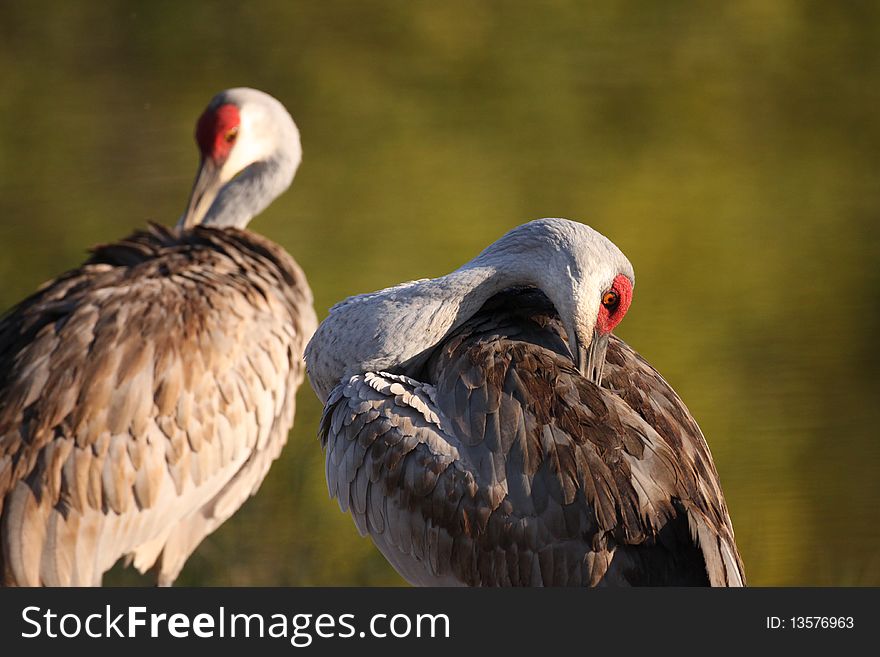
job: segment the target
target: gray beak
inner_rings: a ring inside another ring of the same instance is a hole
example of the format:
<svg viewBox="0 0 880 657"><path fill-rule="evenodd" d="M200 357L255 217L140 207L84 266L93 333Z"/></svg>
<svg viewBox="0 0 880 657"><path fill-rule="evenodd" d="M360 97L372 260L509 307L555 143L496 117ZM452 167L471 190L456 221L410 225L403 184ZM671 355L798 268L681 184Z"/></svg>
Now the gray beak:
<svg viewBox="0 0 880 657"><path fill-rule="evenodd" d="M201 223L216 198L219 191L222 186L220 179L220 169L211 158L203 158L201 162L191 193L185 214L179 220L177 227L190 228Z"/></svg>
<svg viewBox="0 0 880 657"><path fill-rule="evenodd" d="M588 349L579 344L577 350L578 368L582 375L586 377L597 386L601 385L602 375L605 362L605 356L609 339L609 333L601 333L595 330Z"/></svg>

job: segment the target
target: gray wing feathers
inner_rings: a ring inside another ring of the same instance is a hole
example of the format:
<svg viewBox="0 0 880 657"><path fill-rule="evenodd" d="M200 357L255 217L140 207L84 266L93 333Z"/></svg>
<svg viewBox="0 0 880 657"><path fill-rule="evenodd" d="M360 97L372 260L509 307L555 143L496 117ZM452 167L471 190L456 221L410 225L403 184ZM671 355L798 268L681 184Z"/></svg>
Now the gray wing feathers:
<svg viewBox="0 0 880 657"><path fill-rule="evenodd" d="M128 553L142 572L157 562L161 584L172 581L201 539L229 517L258 486L286 440L294 415L293 393L303 378L301 354L316 322L304 276L289 256L266 240L244 231L200 229L183 234L157 227L98 250L86 265L53 281L0 320L0 550L5 584L96 584L118 558Z"/></svg>
<svg viewBox="0 0 880 657"><path fill-rule="evenodd" d="M452 437L443 433L441 417L433 403L429 389L406 377L369 373L364 376L356 376L332 391L322 420L321 429L326 451L326 474L330 494L338 500L342 510L350 512L361 534L367 534L403 555L412 556L431 565L432 572L440 573L442 560L452 548L448 537L438 538L439 529L419 510L424 504L453 505L464 495L461 489L473 479L457 465L459 454ZM441 509L438 518L451 515Z"/></svg>

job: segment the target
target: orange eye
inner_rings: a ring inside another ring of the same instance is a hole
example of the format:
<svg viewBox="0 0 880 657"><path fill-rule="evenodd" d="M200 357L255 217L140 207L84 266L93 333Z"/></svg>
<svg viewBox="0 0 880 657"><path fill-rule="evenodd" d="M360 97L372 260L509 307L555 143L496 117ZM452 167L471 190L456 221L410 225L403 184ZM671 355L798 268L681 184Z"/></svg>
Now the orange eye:
<svg viewBox="0 0 880 657"><path fill-rule="evenodd" d="M227 143L231 143L236 139L238 132L238 127L232 127L224 136L224 138Z"/></svg>
<svg viewBox="0 0 880 657"><path fill-rule="evenodd" d="M607 309L612 312L617 309L620 301L619 295L614 290L610 290L605 292L602 298L602 305Z"/></svg>

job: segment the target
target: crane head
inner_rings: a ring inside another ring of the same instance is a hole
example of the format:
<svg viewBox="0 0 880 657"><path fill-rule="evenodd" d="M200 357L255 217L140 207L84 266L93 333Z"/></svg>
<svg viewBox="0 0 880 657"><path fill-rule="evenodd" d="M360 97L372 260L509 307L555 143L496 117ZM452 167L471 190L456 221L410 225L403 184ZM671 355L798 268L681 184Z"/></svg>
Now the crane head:
<svg viewBox="0 0 880 657"><path fill-rule="evenodd" d="M212 222L221 225L238 225L244 216L244 224L290 184L301 157L301 150L298 131L291 117L281 103L264 92L247 88L236 88L222 91L214 97L197 121L195 135L200 154L200 164L186 210L177 225L188 228L200 224L212 213L212 207L228 184L250 172L253 178L264 178L263 184L254 187L264 195L257 197L252 193L240 195L254 207L249 208L249 213L228 213L235 219ZM281 169L282 175L271 181L265 173L275 173ZM273 184L268 188L267 181Z"/></svg>
<svg viewBox="0 0 880 657"><path fill-rule="evenodd" d="M587 346L582 337L578 336L576 340L577 344L576 353L578 368L581 373L597 385L601 384L607 346L610 334L623 318L628 310L632 300L633 285L630 279L624 274L617 274L610 286L604 289L601 294L599 307L591 337Z"/></svg>
<svg viewBox="0 0 880 657"><path fill-rule="evenodd" d="M570 351L580 373L598 386L601 382L606 350L610 333L621 321L629 308L633 295L634 275L632 265L626 257L610 240L586 225L564 219L548 218L527 223L513 230L486 251L511 254L520 271L519 278L533 283L547 295L560 315L566 331Z"/></svg>

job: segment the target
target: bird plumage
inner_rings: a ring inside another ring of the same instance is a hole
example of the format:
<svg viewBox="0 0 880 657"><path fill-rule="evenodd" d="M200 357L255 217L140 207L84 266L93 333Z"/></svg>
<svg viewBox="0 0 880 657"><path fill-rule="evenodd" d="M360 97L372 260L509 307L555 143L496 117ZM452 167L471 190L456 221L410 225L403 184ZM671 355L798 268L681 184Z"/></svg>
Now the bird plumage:
<svg viewBox="0 0 880 657"><path fill-rule="evenodd" d="M316 324L310 289L300 268L282 248L257 234L235 228L204 226L165 228L155 225L115 243L97 247L85 264L51 281L0 318L0 582L9 585L94 585L121 556L128 556L141 572L154 565L159 583L171 584L199 542L230 516L256 490L285 443L294 417L294 394L303 377L302 351Z"/></svg>
<svg viewBox="0 0 880 657"><path fill-rule="evenodd" d="M697 425L677 395L654 369L614 335L609 338L602 386L595 385L575 367L567 324L546 294L530 285L495 292L435 343L413 345L427 354L414 365L401 363L384 371L346 372L327 400L320 430L329 490L403 577L418 585L742 585L744 580L730 520L707 445ZM322 348L320 327L307 351L307 358Z"/></svg>

